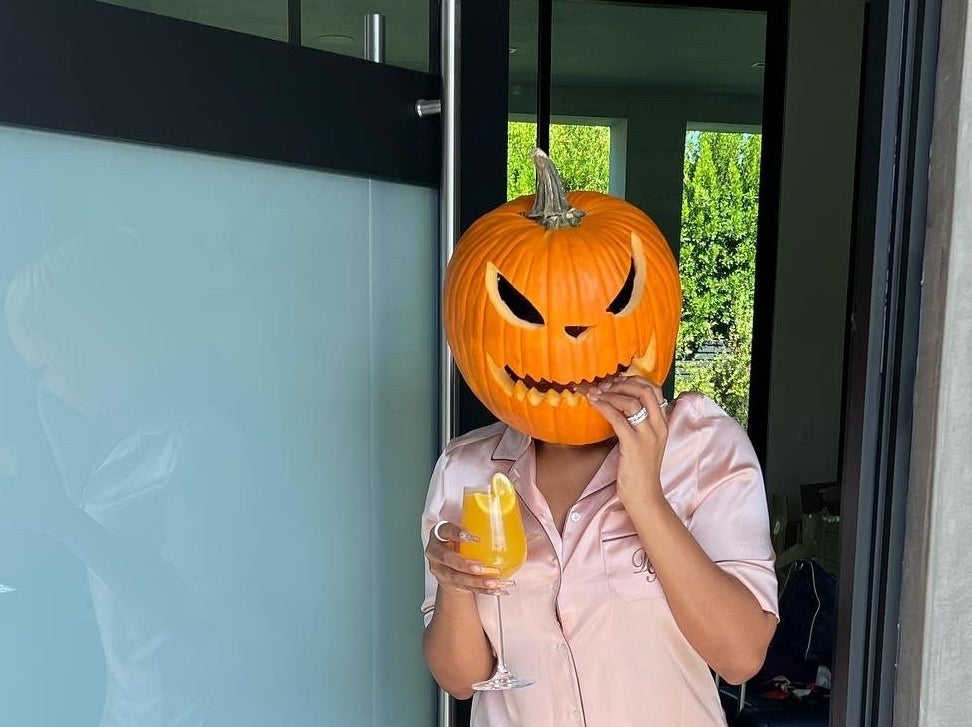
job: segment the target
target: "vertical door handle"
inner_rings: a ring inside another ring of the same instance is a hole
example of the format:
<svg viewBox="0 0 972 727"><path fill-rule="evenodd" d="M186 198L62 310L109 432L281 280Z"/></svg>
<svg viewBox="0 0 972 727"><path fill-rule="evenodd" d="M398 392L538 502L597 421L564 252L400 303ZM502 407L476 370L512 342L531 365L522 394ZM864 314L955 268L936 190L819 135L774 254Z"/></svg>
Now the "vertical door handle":
<svg viewBox="0 0 972 727"><path fill-rule="evenodd" d="M440 201L440 294L442 289L446 269L459 236L459 113L460 35L460 0L441 0L441 51L442 93L439 108L442 130L442 165ZM454 422L456 375L452 357L445 338L444 327L440 323L440 437L443 448L455 434ZM451 719L447 722L440 722L440 727L450 727ZM442 692L445 696L442 702L448 703L448 695Z"/></svg>

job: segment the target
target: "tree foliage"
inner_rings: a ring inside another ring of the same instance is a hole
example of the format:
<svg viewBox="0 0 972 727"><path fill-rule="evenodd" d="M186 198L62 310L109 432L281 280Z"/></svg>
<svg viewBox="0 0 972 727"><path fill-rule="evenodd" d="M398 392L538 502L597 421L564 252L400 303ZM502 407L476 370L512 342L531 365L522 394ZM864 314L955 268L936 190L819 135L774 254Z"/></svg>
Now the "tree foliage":
<svg viewBox="0 0 972 727"><path fill-rule="evenodd" d="M610 128L605 126L553 124L550 131L550 156L558 168L567 191L584 190L607 192L609 187L610 161ZM508 155L507 200L535 192L535 174L530 154L536 145L536 123L510 122L508 128Z"/></svg>
<svg viewBox="0 0 972 727"><path fill-rule="evenodd" d="M682 218L679 261L683 290L683 312L676 352L678 364L676 390L699 390L713 398L744 425L748 422L748 405L758 207L761 139L759 135L734 133L694 132L687 136L683 181ZM707 346L716 351L712 358L701 355Z"/></svg>

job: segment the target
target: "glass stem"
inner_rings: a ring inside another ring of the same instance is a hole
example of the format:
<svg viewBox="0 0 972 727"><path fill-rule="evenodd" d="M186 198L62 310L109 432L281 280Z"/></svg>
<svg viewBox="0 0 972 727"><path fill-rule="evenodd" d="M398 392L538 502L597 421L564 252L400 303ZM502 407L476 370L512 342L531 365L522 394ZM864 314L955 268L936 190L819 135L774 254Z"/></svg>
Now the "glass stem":
<svg viewBox="0 0 972 727"><path fill-rule="evenodd" d="M504 632L502 619L501 596L496 595L497 612L498 620L498 642L496 672L496 676L508 676L510 673L505 663L504 654Z"/></svg>

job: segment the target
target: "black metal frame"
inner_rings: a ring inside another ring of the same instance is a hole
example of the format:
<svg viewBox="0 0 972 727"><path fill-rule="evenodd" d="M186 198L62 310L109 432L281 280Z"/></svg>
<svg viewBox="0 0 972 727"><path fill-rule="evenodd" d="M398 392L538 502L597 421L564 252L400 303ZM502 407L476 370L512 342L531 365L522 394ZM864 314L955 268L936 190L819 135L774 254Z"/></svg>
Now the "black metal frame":
<svg viewBox="0 0 972 727"><path fill-rule="evenodd" d="M780 0L766 4L767 27L766 34L759 203L755 265L753 326L750 375L748 434L761 464L765 470L767 453L774 316L776 289L785 102L790 8L790 0Z"/></svg>
<svg viewBox="0 0 972 727"><path fill-rule="evenodd" d="M550 136L552 81L553 8L553 0L538 0L538 33L537 56L537 138L536 147L550 154Z"/></svg>
<svg viewBox="0 0 972 727"><path fill-rule="evenodd" d="M89 0L0 0L0 123L271 161L431 186L439 183L440 131L437 119L418 119L414 107L418 98L439 98L439 80L432 75L323 52Z"/></svg>
<svg viewBox="0 0 972 727"><path fill-rule="evenodd" d="M867 17L855 218L855 240L850 281L841 462L843 491L836 663L846 666L845 677L835 682L830 723L879 727L892 724L906 508L909 471L929 160L941 0L871 0Z"/></svg>

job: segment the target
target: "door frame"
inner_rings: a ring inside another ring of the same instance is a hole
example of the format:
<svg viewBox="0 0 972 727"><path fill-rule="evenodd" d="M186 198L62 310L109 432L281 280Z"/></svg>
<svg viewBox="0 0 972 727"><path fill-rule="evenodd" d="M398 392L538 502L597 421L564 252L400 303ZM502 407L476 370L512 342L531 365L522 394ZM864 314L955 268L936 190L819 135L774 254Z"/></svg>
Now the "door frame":
<svg viewBox="0 0 972 727"><path fill-rule="evenodd" d="M879 727L892 724L899 633L906 509L910 470L913 413L928 184L928 170L933 119L941 0L871 0L866 7L854 226L846 331L840 469L843 484L840 541L840 564L835 662L846 670L832 692L831 723Z"/></svg>

